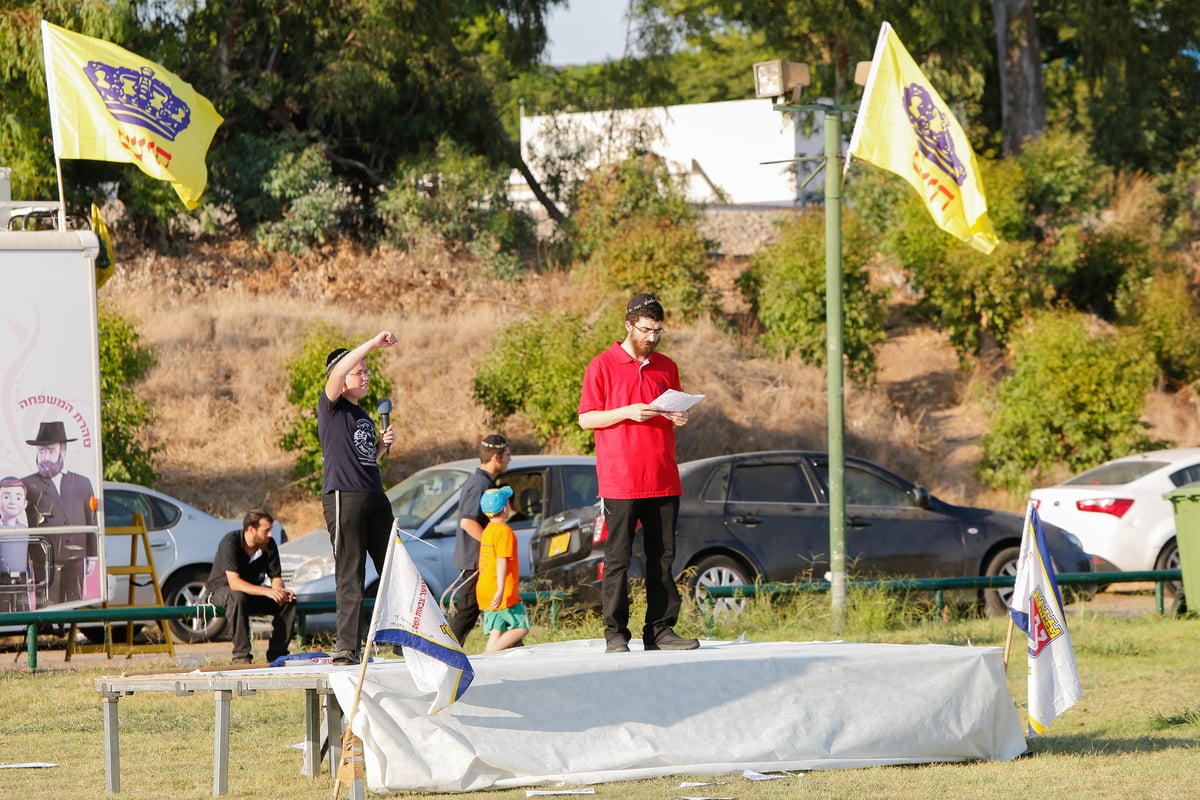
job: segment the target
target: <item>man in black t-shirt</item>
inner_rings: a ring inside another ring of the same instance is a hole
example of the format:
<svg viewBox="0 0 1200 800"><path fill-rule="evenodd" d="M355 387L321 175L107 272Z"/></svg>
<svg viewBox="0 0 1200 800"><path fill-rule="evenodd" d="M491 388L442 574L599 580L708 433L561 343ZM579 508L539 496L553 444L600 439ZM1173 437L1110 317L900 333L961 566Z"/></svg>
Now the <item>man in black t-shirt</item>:
<svg viewBox="0 0 1200 800"><path fill-rule="evenodd" d="M277 544L271 538L273 519L266 511L251 511L245 515L242 529L229 532L220 542L207 584L213 603L224 607L233 645L233 664L248 664L252 661L249 617L254 616L272 616L272 631L266 655L268 664L287 654L297 614L294 592L284 587ZM271 580L268 586L263 579Z"/></svg>
<svg viewBox="0 0 1200 800"><path fill-rule="evenodd" d="M509 443L503 435L493 434L484 438L480 444L480 467L469 477L461 489L459 509L459 530L457 534L453 565L461 571L449 590L458 596L447 624L456 638L462 645L480 616L476 595L481 537L483 529L488 523L487 515L482 512L479 502L484 492L497 486L496 479L506 471L511 458Z"/></svg>

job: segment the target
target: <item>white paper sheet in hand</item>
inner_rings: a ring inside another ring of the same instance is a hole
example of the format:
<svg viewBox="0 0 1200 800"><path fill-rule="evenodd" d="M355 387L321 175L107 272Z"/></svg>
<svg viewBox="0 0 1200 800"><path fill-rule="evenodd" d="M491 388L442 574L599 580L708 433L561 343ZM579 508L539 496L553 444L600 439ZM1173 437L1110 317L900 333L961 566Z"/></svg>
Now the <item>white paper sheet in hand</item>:
<svg viewBox="0 0 1200 800"><path fill-rule="evenodd" d="M674 412L682 412L687 411L703 399L705 395L701 394L695 395L671 389L667 389L650 404L663 411Z"/></svg>

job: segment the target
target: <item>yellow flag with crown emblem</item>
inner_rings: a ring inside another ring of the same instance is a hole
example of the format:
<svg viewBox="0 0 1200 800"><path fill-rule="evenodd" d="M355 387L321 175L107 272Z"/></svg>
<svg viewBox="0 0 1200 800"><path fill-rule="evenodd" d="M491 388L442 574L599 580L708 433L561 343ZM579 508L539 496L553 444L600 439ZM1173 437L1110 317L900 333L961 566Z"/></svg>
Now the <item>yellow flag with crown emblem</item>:
<svg viewBox="0 0 1200 800"><path fill-rule="evenodd" d="M990 254L999 242L987 213L987 203L975 155L953 113L933 88L888 23L883 22L848 151L850 157L866 161L903 177L919 194L936 224L981 252Z"/></svg>
<svg viewBox="0 0 1200 800"><path fill-rule="evenodd" d="M217 128L223 120L209 100L167 69L111 43L72 32L43 20L41 27L55 157L133 163L153 178L170 182L188 210L196 208L207 183L206 153Z"/></svg>

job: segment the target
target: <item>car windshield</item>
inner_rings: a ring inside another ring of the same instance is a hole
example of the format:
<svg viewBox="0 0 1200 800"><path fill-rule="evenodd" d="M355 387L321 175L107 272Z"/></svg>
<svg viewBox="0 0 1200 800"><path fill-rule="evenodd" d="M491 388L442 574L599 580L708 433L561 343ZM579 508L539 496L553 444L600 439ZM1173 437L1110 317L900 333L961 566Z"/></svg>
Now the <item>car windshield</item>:
<svg viewBox="0 0 1200 800"><path fill-rule="evenodd" d="M400 522L400 526L407 529L413 529L418 527L461 487L468 477L468 473L460 470L437 469L419 472L388 490L387 494L391 503L392 513Z"/></svg>
<svg viewBox="0 0 1200 800"><path fill-rule="evenodd" d="M1137 461L1107 463L1085 472L1066 481L1063 485L1074 485L1112 486L1130 483L1166 466L1167 462L1139 460Z"/></svg>

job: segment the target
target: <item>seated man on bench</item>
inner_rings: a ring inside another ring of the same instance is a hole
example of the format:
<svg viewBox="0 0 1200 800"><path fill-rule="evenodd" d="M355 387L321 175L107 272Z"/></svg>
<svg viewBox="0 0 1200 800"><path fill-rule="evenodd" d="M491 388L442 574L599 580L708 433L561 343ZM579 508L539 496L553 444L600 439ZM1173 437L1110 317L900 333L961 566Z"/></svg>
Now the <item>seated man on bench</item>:
<svg viewBox="0 0 1200 800"><path fill-rule="evenodd" d="M248 664L252 663L250 616L272 616L272 632L265 657L268 664L287 654L297 615L294 593L283 585L278 547L271 537L274 518L268 513L260 510L248 512L244 517L242 530L232 531L220 541L207 585L213 603L224 607L233 647L233 664ZM264 584L264 578L270 578L270 585Z"/></svg>

